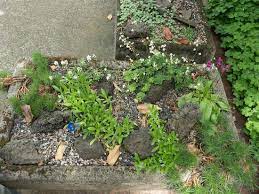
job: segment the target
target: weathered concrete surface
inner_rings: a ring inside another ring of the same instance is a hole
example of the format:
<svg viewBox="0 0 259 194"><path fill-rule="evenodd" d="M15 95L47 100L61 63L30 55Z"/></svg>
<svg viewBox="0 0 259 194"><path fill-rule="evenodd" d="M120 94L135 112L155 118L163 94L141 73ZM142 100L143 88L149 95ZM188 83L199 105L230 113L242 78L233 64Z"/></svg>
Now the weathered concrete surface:
<svg viewBox="0 0 259 194"><path fill-rule="evenodd" d="M130 190L134 191L149 190L149 191L156 190L168 191L165 193L171 193L167 188L164 177L158 174L137 174L131 167L122 167L88 166L84 167L70 166L50 167L44 166L46 167L39 167L36 169L33 167L18 171L0 170L0 183L11 188L43 190L79 190L97 192L103 192L112 193L112 191L126 191Z"/></svg>
<svg viewBox="0 0 259 194"><path fill-rule="evenodd" d="M114 37L114 26L116 22L115 12L117 4L115 0L28 0L0 0L0 69L13 69L15 62L22 57L29 57L33 51L40 51L49 56L69 56L82 57L89 54L93 54L102 59L113 59L115 54ZM106 16L113 13L113 20L109 21Z"/></svg>

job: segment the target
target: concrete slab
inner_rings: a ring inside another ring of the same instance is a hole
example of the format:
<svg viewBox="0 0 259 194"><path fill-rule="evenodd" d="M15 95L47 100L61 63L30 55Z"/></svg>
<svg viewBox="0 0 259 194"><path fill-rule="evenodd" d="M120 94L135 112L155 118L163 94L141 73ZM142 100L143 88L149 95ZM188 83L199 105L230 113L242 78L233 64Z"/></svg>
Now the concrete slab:
<svg viewBox="0 0 259 194"><path fill-rule="evenodd" d="M112 59L115 57L114 34L115 26L116 22L115 17L117 2L116 0L0 0L0 69L13 69L15 62L22 57L30 57L32 52L39 51L50 56L68 56L83 57L89 54L95 54L98 58L105 59ZM113 14L113 20L109 21L106 16Z"/></svg>

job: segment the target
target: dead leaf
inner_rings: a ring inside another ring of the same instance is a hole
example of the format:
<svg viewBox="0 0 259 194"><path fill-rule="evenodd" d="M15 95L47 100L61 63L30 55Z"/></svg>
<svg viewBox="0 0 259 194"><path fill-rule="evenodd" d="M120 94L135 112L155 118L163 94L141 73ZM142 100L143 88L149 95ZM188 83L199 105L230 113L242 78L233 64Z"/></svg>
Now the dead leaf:
<svg viewBox="0 0 259 194"><path fill-rule="evenodd" d="M107 18L110 22L113 18L113 15L111 14L110 13L107 17Z"/></svg>
<svg viewBox="0 0 259 194"><path fill-rule="evenodd" d="M38 162L38 165L39 167L44 165L44 162L42 160Z"/></svg>
<svg viewBox="0 0 259 194"><path fill-rule="evenodd" d="M201 185L200 174L197 170L193 170L188 176L188 178L187 176L185 181L184 179L184 186L189 187L197 186Z"/></svg>
<svg viewBox="0 0 259 194"><path fill-rule="evenodd" d="M246 163L243 163L243 169L245 173L246 171L246 173L250 171L250 165Z"/></svg>
<svg viewBox="0 0 259 194"><path fill-rule="evenodd" d="M188 45L189 44L189 40L185 38L182 38L178 39L178 41L179 44Z"/></svg>
<svg viewBox="0 0 259 194"><path fill-rule="evenodd" d="M19 99L22 95L26 94L29 90L27 87L28 83L29 84L31 80L30 78L26 78L24 82L23 82L16 95L17 98Z"/></svg>
<svg viewBox="0 0 259 194"><path fill-rule="evenodd" d="M148 105L149 104L139 104L137 107L138 111L143 114L148 114L150 111Z"/></svg>
<svg viewBox="0 0 259 194"><path fill-rule="evenodd" d="M56 65L51 65L50 68L52 71L56 71L57 67Z"/></svg>
<svg viewBox="0 0 259 194"><path fill-rule="evenodd" d="M12 77L7 77L3 78L3 82L2 80L4 86L6 86L6 87L11 85L17 82L23 82L24 81L26 77L24 76L16 76Z"/></svg>
<svg viewBox="0 0 259 194"><path fill-rule="evenodd" d="M67 146L65 142L61 141L58 148L55 156L55 160L62 160L63 156Z"/></svg>
<svg viewBox="0 0 259 194"><path fill-rule="evenodd" d="M33 116L32 114L30 105L23 105L22 107L21 105L22 112L25 118L25 120L28 125L32 122Z"/></svg>
<svg viewBox="0 0 259 194"><path fill-rule="evenodd" d="M202 161L205 163L212 163L210 162L214 161L214 157L210 156L202 156Z"/></svg>
<svg viewBox="0 0 259 194"><path fill-rule="evenodd" d="M109 151L109 154L107 158L107 163L111 166L113 166L116 162L118 159L120 155L120 145L116 145L113 149Z"/></svg>
<svg viewBox="0 0 259 194"><path fill-rule="evenodd" d="M121 92L123 91L121 89L114 81L113 84L115 88L116 89Z"/></svg>
<svg viewBox="0 0 259 194"><path fill-rule="evenodd" d="M163 29L163 35L165 39L165 40L170 41L173 39L173 35L170 29L171 28L165 27Z"/></svg>
<svg viewBox="0 0 259 194"><path fill-rule="evenodd" d="M39 95L43 96L44 95L49 92L50 92L51 88L50 86L42 85L40 85L39 90Z"/></svg>
<svg viewBox="0 0 259 194"><path fill-rule="evenodd" d="M148 116L144 115L139 119L141 127L146 128L148 126L147 121L147 117Z"/></svg>
<svg viewBox="0 0 259 194"><path fill-rule="evenodd" d="M187 144L187 147L190 152L196 155L199 155L201 153L200 149L195 146L196 145L192 143L188 143L190 144Z"/></svg>

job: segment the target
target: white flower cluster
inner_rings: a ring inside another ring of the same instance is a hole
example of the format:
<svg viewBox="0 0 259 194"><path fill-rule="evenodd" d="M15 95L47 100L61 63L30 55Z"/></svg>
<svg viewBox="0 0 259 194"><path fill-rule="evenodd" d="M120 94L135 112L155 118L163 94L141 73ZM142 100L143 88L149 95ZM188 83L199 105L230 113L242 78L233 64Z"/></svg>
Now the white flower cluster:
<svg viewBox="0 0 259 194"><path fill-rule="evenodd" d="M121 40L123 44L122 46L121 44L120 47L124 47L123 46L123 45L130 50L131 51L135 50L134 49L134 42L129 41L129 38L124 36L123 32L120 32L119 36L119 40Z"/></svg>
<svg viewBox="0 0 259 194"><path fill-rule="evenodd" d="M184 57L181 57L181 58L184 63L188 63L188 59Z"/></svg>
<svg viewBox="0 0 259 194"><path fill-rule="evenodd" d="M61 63L61 65L65 66L68 65L68 60L62 60Z"/></svg>
<svg viewBox="0 0 259 194"><path fill-rule="evenodd" d="M149 51L151 54L155 54L156 52L155 46L153 41L151 40L149 44Z"/></svg>
<svg viewBox="0 0 259 194"><path fill-rule="evenodd" d="M164 44L160 46L163 52L164 51L165 53L166 49L166 44Z"/></svg>
<svg viewBox="0 0 259 194"><path fill-rule="evenodd" d="M179 64L181 62L180 59L178 59L175 55L175 54L170 53L170 59L171 63L175 64Z"/></svg>
<svg viewBox="0 0 259 194"><path fill-rule="evenodd" d="M86 59L88 62L92 62L91 61L96 59L96 55L94 54L92 55L87 55Z"/></svg>
<svg viewBox="0 0 259 194"><path fill-rule="evenodd" d="M54 61L54 65L56 66L60 66L61 63L62 66L65 66L69 64L68 60L62 60L59 65L59 62L58 61Z"/></svg>

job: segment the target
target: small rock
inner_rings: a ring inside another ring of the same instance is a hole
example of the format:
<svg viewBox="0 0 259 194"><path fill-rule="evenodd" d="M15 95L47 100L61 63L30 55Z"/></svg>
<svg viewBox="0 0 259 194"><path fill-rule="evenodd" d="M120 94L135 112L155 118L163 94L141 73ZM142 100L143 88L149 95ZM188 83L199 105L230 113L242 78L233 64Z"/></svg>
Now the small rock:
<svg viewBox="0 0 259 194"><path fill-rule="evenodd" d="M192 15L192 10L190 9L186 10L188 9L182 9L181 12L184 18L188 20L190 20Z"/></svg>
<svg viewBox="0 0 259 194"><path fill-rule="evenodd" d="M147 25L143 23L131 24L133 23L128 23L125 27L124 32L125 30L125 35L130 38L144 38L148 36L149 34L149 29Z"/></svg>
<svg viewBox="0 0 259 194"><path fill-rule="evenodd" d="M125 139L123 144L126 151L132 154L133 154L137 153L140 157L142 159L146 158L152 155L152 148L153 150L152 143L152 139L148 128L141 128L138 130L136 130L132 133Z"/></svg>
<svg viewBox="0 0 259 194"><path fill-rule="evenodd" d="M172 2L171 1L173 0L156 0L156 4L157 8L158 9L160 13L164 13L168 8L172 7Z"/></svg>
<svg viewBox="0 0 259 194"><path fill-rule="evenodd" d="M186 104L186 105L173 114L172 119L169 120L167 124L167 129L170 131L175 131L182 140L186 139L189 135L195 125L199 120L200 116L199 107L193 104Z"/></svg>
<svg viewBox="0 0 259 194"><path fill-rule="evenodd" d="M45 111L32 123L31 130L34 133L42 133L53 132L62 128L67 124L67 121L71 115L71 112L69 111L59 111L49 112Z"/></svg>
<svg viewBox="0 0 259 194"><path fill-rule="evenodd" d="M109 96L112 96L114 93L114 87L113 83L104 79L100 81L94 86L98 93L99 92L101 91L102 88Z"/></svg>
<svg viewBox="0 0 259 194"><path fill-rule="evenodd" d="M93 159L99 159L103 156L105 155L105 151L101 143L97 141L95 141L91 146L90 143L92 140L92 138L88 138L84 139L81 137L80 137L75 140L75 144L74 145L77 152L81 158L86 160Z"/></svg>
<svg viewBox="0 0 259 194"><path fill-rule="evenodd" d="M163 85L154 85L152 86L144 99L145 102L149 102L153 104L158 101L167 93L169 89L173 87L173 85L172 81L165 81L161 84Z"/></svg>
<svg viewBox="0 0 259 194"><path fill-rule="evenodd" d="M36 164L43 160L43 156L39 154L33 140L25 139L21 139L19 140L13 140L9 142L1 149L0 150L0 156L7 162L13 164L17 164L21 165L26 164Z"/></svg>

